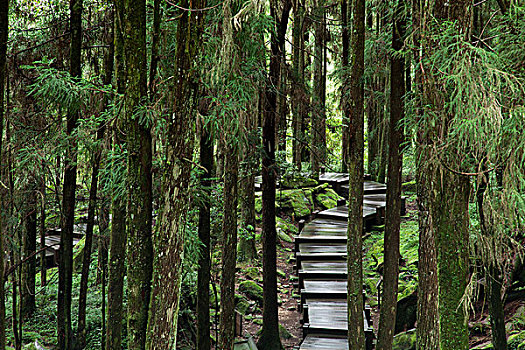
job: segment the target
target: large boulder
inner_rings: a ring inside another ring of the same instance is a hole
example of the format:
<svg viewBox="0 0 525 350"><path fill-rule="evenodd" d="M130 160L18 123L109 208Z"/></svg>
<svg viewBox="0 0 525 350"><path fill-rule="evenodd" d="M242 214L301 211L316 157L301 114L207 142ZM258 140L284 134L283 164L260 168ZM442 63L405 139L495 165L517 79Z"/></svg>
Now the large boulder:
<svg viewBox="0 0 525 350"><path fill-rule="evenodd" d="M239 285L239 292L243 293L248 298L257 302L261 305L262 305L263 301L263 288L260 286L254 281L250 280L242 281Z"/></svg>

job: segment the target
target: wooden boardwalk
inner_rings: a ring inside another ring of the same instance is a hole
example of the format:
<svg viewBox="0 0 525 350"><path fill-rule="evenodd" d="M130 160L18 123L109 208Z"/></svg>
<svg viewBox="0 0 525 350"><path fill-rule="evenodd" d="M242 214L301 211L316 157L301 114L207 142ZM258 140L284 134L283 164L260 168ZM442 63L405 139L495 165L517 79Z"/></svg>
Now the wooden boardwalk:
<svg viewBox="0 0 525 350"><path fill-rule="evenodd" d="M348 350L347 334L348 330L347 293L347 247L348 207L341 206L317 213L314 219L303 227L299 235L295 237L295 249L296 269L299 279L298 286L301 298L300 309L303 314L303 340L299 350ZM386 185L371 181L365 181L364 188L363 218L365 231L375 225L382 224L384 219L386 202ZM320 176L320 183L328 183L341 195L348 199L348 174L326 173ZM365 322L364 326L367 345L367 349L372 349L374 336L370 315L370 309L365 306L364 318Z"/></svg>

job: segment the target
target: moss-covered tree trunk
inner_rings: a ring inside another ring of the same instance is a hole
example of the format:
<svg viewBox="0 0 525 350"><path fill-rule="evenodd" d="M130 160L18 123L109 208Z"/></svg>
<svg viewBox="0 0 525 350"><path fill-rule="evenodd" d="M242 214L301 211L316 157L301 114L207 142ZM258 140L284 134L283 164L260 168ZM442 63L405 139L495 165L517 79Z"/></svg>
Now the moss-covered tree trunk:
<svg viewBox="0 0 525 350"><path fill-rule="evenodd" d="M137 115L147 99L146 21L146 0L124 0L122 23L124 31L124 50L127 80L124 103L126 142L128 154L127 165L127 188L128 192L127 207L127 221L128 243L127 258L130 263L127 265L128 290L128 346L130 350L145 348L151 287L151 280L153 265L152 226L152 176L151 169L152 156L150 123Z"/></svg>
<svg viewBox="0 0 525 350"><path fill-rule="evenodd" d="M502 257L493 256L491 261L484 261L484 266L485 279L487 283L486 288L488 299L491 328L492 344L495 350L506 350L508 347L506 333L505 322L504 305L502 299L502 287L503 283L502 272L497 259ZM478 177L478 185L476 193L477 207L480 229L483 237L490 241L493 237L485 216L484 196L485 196L489 181L489 174L484 174Z"/></svg>
<svg viewBox="0 0 525 350"><path fill-rule="evenodd" d="M71 298L73 263L73 235L76 197L77 157L78 141L72 136L77 126L79 114L74 110L69 110L66 123L66 133L69 137L65 155L63 193L61 220L62 224L60 237L59 264L59 275L57 325L58 344L60 349L68 350L73 348L73 341L71 325ZM82 24L82 14L83 4L82 0L70 0L70 75L74 78L80 78L82 73L81 68Z"/></svg>
<svg viewBox="0 0 525 350"><path fill-rule="evenodd" d="M264 152L262 162L262 190L263 254L263 325L262 332L257 345L260 350L277 350L282 349L279 333L277 289L276 245L277 244L275 200L276 196L276 176L275 147L275 127L277 100L276 92L274 87L279 80L280 68L280 43L284 41L291 5L290 0L285 0L279 20L279 3L271 2L271 14L276 26L271 35L271 45L269 73L264 100L263 133L262 138Z"/></svg>
<svg viewBox="0 0 525 350"><path fill-rule="evenodd" d="M458 154L438 153L437 144L441 145L447 138L449 124L454 117L444 106L449 97L449 92L443 90L437 79L443 74L435 69L431 64L427 64L421 74L423 100L421 106L431 110L427 113L439 113L439 119L426 127L423 145L423 154L428 152L426 160L429 164L421 164L427 193L429 213L429 232L435 232L435 244L437 257L438 302L439 324L439 349L468 349L468 337L467 316L462 300L467 285L469 270L468 258L469 236L469 226L468 205L470 186L468 178L448 170L439 159L445 159L445 162L455 168L459 166ZM436 26L449 21L454 22L457 32L466 40L469 36L471 20L471 2L467 0L458 0L451 2L441 0L435 2L432 7L423 8L421 17L427 20L420 26L426 29L421 35L427 39L422 42L423 62L428 62L435 49L434 41L427 38L436 32ZM425 310L421 310L421 317L427 317Z"/></svg>
<svg viewBox="0 0 525 350"><path fill-rule="evenodd" d="M149 96L152 102L154 98L157 90L157 74L158 64L160 60L160 56L159 51L160 47L160 38L161 30L160 32L161 16L161 0L154 0L153 5L153 17L152 30L151 47L150 66L148 83L149 87Z"/></svg>
<svg viewBox="0 0 525 350"><path fill-rule="evenodd" d="M237 147L234 145L235 141L227 140L228 147L225 151L225 173L224 178L223 209L222 246L221 287L221 305L220 326L219 341L218 348L222 350L232 350L235 337L235 282L237 242L237 233L238 177L238 154ZM235 135L231 135L227 137L235 137Z"/></svg>
<svg viewBox="0 0 525 350"><path fill-rule="evenodd" d="M404 117L405 73L405 67L404 57L397 54L402 50L405 32L404 13L404 3L400 0L396 7L393 22L392 47L394 51L391 61L391 67L390 71L392 86L390 97L390 122L388 174L387 184L384 244L384 276L379 328L377 350L391 350L394 336L397 305L397 299L399 270L400 220L402 203L401 199L402 171L402 153L400 148L404 141L404 126L400 124Z"/></svg>
<svg viewBox="0 0 525 350"><path fill-rule="evenodd" d="M303 136L302 132L303 126L303 113L304 106L303 101L305 97L304 80L304 14L305 12L304 5L300 0L296 0L294 4L294 19L292 33L292 75L293 97L291 101L292 105L293 121L292 125L293 131L293 140L292 144L293 162L299 172L302 168L301 155L303 147Z"/></svg>
<svg viewBox="0 0 525 350"><path fill-rule="evenodd" d="M350 111L348 147L349 192L348 241L347 249L348 285L348 331L349 349L365 350L365 343L363 309L364 305L362 290L363 286L362 244L363 224L363 191L364 169L364 88L363 82L364 66L365 20L365 0L353 0L352 10L353 14L353 22L350 52Z"/></svg>
<svg viewBox="0 0 525 350"><path fill-rule="evenodd" d="M42 287L47 284L46 261L45 243L46 227L46 178L44 170L44 161L42 161L42 172L40 186L40 215L39 219L40 227L40 249L42 250L40 254L40 286Z"/></svg>
<svg viewBox="0 0 525 350"><path fill-rule="evenodd" d="M199 262L197 286L197 350L210 350L211 346L210 337L210 290L211 268L211 226L210 207L211 203L207 202L202 204L199 210L199 223L198 230L199 238L202 244ZM203 187L210 188L213 168L213 141L207 128L203 127L201 131L200 146L200 165L206 170L202 174L200 180Z"/></svg>
<svg viewBox="0 0 525 350"><path fill-rule="evenodd" d="M352 16L350 11L352 0L341 0L341 16L342 26L341 30L342 36L342 69L346 72L343 76L342 85L341 105L342 115L342 149L341 160L342 158L341 169L344 174L348 171L348 155L349 149L348 145L349 139L349 128L348 128L350 117L349 91L350 87L349 61L350 53L349 47L350 45L350 27L349 18Z"/></svg>
<svg viewBox="0 0 525 350"><path fill-rule="evenodd" d="M107 307L107 328L105 346L107 350L117 349L121 346L122 338L122 321L125 317L123 310L123 292L124 278L126 274L126 269L125 265L127 237L126 224L126 208L125 199L120 197L117 191L113 191L111 205L112 216L109 243ZM116 87L118 94L123 94L126 74L124 58L123 25L124 5L123 0L116 0L114 11L114 41L115 45L114 52L115 58L114 62L115 66ZM119 154L124 153L124 136L122 132L122 122L118 118L112 129L113 135L113 151Z"/></svg>
<svg viewBox="0 0 525 350"><path fill-rule="evenodd" d="M0 135L3 135L4 130L4 114L5 116L4 101L7 71L6 68L7 47L8 31L8 18L9 0L0 0ZM2 221L2 215L0 215L0 350L5 350L6 343L5 324L5 286L4 273L5 267L4 230L4 225ZM0 170L2 167L3 153L2 143L3 145L3 136L0 139ZM0 189L0 203L3 203L3 195L4 191Z"/></svg>
<svg viewBox="0 0 525 350"><path fill-rule="evenodd" d="M325 8L325 2L322 0L316 0L314 12L315 41L314 60L314 65L313 69L314 73L313 88L311 122L310 149L311 170L313 178L318 178L321 165L325 161L326 147L325 140L326 136L326 132L323 128L325 113L324 79L325 77L323 73L324 68L325 24L324 26Z"/></svg>
<svg viewBox="0 0 525 350"><path fill-rule="evenodd" d="M418 213L419 236L418 259L418 281L417 318L416 340L417 348L422 349L435 350L439 349L439 322L437 268L437 254L434 229L430 226L429 176L433 171L429 152L430 148L426 139L424 130L419 129L416 136L416 185ZM415 48L413 52L416 63L420 61L421 10L419 0L412 0L413 38ZM422 73L418 66L415 72L415 92L419 94L423 91L421 83ZM421 105L416 105L415 113L418 119L423 118Z"/></svg>
<svg viewBox="0 0 525 350"><path fill-rule="evenodd" d="M26 186L25 210L23 214L24 229L23 244L23 259L29 259L21 266L22 274L20 292L20 317L23 319L33 314L36 308L35 297L36 258L34 254L36 250L37 226L37 216L36 179L32 175L30 178L31 183Z"/></svg>
<svg viewBox="0 0 525 350"><path fill-rule="evenodd" d="M173 110L167 124L168 129L163 180L163 196L160 206L160 214L155 235L155 254L153 288L148 326L148 336L146 349L176 349L178 316L182 270L183 247L189 189L191 161L193 154L198 95L198 70L196 69L201 45L203 18L202 13L197 11L181 11L177 28L173 94ZM207 2L199 0L195 2L183 1L180 6L187 8L204 8Z"/></svg>
<svg viewBox="0 0 525 350"><path fill-rule="evenodd" d="M254 191L256 168L257 170L256 149L252 146L260 141L257 128L257 124L258 102L248 106L248 111L243 114L243 122L247 135L247 139L242 145L240 168L239 196L240 204L242 233L239 238L238 253L238 261L252 261L257 258L257 252L255 244L256 210L255 212L255 193Z"/></svg>

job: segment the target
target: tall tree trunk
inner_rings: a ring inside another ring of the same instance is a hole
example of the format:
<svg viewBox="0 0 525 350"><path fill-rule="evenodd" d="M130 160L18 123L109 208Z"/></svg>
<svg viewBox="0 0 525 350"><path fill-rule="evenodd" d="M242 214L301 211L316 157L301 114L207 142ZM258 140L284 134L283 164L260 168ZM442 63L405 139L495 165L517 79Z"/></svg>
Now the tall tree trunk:
<svg viewBox="0 0 525 350"><path fill-rule="evenodd" d="M350 108L349 99L350 81L348 72L350 68L349 65L350 27L349 18L352 16L350 11L352 0L342 0L341 5L342 33L342 67L345 72L343 76L342 84L341 108L343 113L342 116L342 163L341 169L344 174L348 171L348 155L349 149L348 145L349 139L349 132Z"/></svg>
<svg viewBox="0 0 525 350"><path fill-rule="evenodd" d="M125 262L126 256L127 237L126 224L126 210L125 199L118 196L118 193L114 192L112 196L111 208L112 214L109 244L108 279L107 318L107 327L105 347L109 350L121 348L122 338L122 320L124 319L122 297L123 299L123 291L124 279L126 272ZM115 68L116 86L118 94L122 96L124 92L126 76L124 57L123 18L124 5L123 0L115 0L114 23L115 46L114 50L115 58ZM113 148L114 152L120 153L124 152L124 136L121 131L123 123L118 118L113 129Z"/></svg>
<svg viewBox="0 0 525 350"><path fill-rule="evenodd" d="M313 107L311 117L310 153L311 169L313 177L318 179L320 170L321 163L324 162L325 148L323 141L325 137L325 132L322 128L325 115L323 80L325 78L323 72L324 66L325 26L324 28L325 6L324 0L317 0L315 7L315 15L314 19L315 27L315 39L314 62L314 74L312 103Z"/></svg>
<svg viewBox="0 0 525 350"><path fill-rule="evenodd" d="M100 261L97 271L100 275L100 279L96 279L101 282L101 315L102 321L101 328L101 349L104 350L106 349L107 329L106 324L106 287L107 283L108 249L109 208L109 198L104 198L100 206L99 213L99 220L98 222L100 238L99 236L98 258Z"/></svg>
<svg viewBox="0 0 525 350"><path fill-rule="evenodd" d="M363 326L364 322L363 313L364 304L362 291L363 283L362 248L363 220L363 191L364 169L364 87L363 83L364 65L365 23L365 0L354 0L352 5L353 21L351 44L350 110L348 152L349 185L350 191L349 196L348 237L347 255L348 267L348 331L349 349L365 350L365 338Z"/></svg>
<svg viewBox="0 0 525 350"><path fill-rule="evenodd" d="M384 277L378 337L377 350L391 350L394 336L397 304L399 265L400 223L401 217L402 153L400 148L404 141L404 128L400 123L404 117L405 73L405 66L404 57L396 55L402 49L405 34L404 11L404 5L400 0L396 7L393 26L392 45L394 52L391 62L390 70L392 85L390 96L390 124L388 174L387 184L384 244Z"/></svg>
<svg viewBox="0 0 525 350"><path fill-rule="evenodd" d="M155 243L155 253L153 289L148 326L148 337L146 349L176 349L180 289L182 278L182 263L184 236L189 191L190 173L192 165L189 160L192 160L198 96L198 75L196 64L201 45L203 17L199 11L182 11L179 18L176 37L175 74L173 96L174 100L172 117L169 119L166 150L166 163L163 183L164 197L161 204L161 210L156 232ZM203 0L192 2L186 0L181 3L181 7L201 9L207 3Z"/></svg>
<svg viewBox="0 0 525 350"><path fill-rule="evenodd" d="M287 125L287 119L289 110L287 98L288 94L288 90L287 86L288 82L288 69L286 66L286 55L284 42L281 48L281 58L280 56L281 63L280 65L281 69L279 85L278 102L277 106L276 135L276 142L279 152L280 150L286 158Z"/></svg>
<svg viewBox="0 0 525 350"><path fill-rule="evenodd" d="M211 244L210 239L211 235L210 214L210 207L211 203L203 203L199 210L199 238L202 244L198 271L197 294L197 350L210 350L211 346L210 339L210 298ZM205 171L201 176L201 186L208 189L211 185L210 177L212 177L213 165L213 143L211 135L206 127L203 127L201 132L200 145L200 162Z"/></svg>
<svg viewBox="0 0 525 350"><path fill-rule="evenodd" d="M484 261L485 280L487 281L487 289L491 327L492 343L495 350L506 350L508 347L506 334L504 308L501 292L502 286L502 272L499 267L497 256L490 254L495 261ZM484 211L484 198L489 182L489 176L485 173L478 178L480 178L476 194L478 215L480 224L481 234L489 240L493 234L487 224Z"/></svg>
<svg viewBox="0 0 525 350"><path fill-rule="evenodd" d="M102 152L102 149L97 149L93 155L92 166L91 185L89 195L88 213L83 256L82 273L81 277L79 297L77 336L77 342L76 344L78 349L84 349L86 342L86 316L87 298L89 274L93 241L93 233L95 218L95 213L97 204L98 184L98 176ZM99 126L99 130L97 132L97 141L101 141L104 137L105 131L104 121L103 124Z"/></svg>
<svg viewBox="0 0 525 350"><path fill-rule="evenodd" d="M292 105L293 121L293 141L292 145L293 151L293 162L299 172L302 167L301 157L303 138L302 134L303 114L302 108L304 108L303 101L305 92L304 87L304 37L303 33L304 25L304 4L299 0L295 0L294 9L293 36L292 61L293 97L291 101Z"/></svg>
<svg viewBox="0 0 525 350"><path fill-rule="evenodd" d="M423 106L441 114L439 122L429 126L426 132L426 141L430 147L428 160L435 164L420 171L425 171L425 183L428 194L431 223L431 229L435 230L435 239L437 255L437 264L439 323L439 340L441 349L468 349L468 337L467 316L461 301L467 285L469 269L468 258L469 236L469 226L468 205L470 186L469 179L465 176L459 175L448 170L436 159L444 157L437 153L435 144L443 142L449 132L448 126L453 117L444 107L444 100L448 99L448 92L444 91L435 81L442 73L428 65L422 73L427 76L422 77L423 99ZM471 14L471 2L467 0L458 0L452 3L441 0L435 3L433 7L422 9L427 12L421 17L430 19L423 25L431 30L434 25L448 21L454 21L458 32L467 40L470 34ZM436 47L431 40L426 40L422 49L424 57L431 57ZM459 163L454 154L445 155L454 167ZM423 31L422 35L430 34ZM426 316L423 309L422 314Z"/></svg>
<svg viewBox="0 0 525 350"><path fill-rule="evenodd" d="M223 120L224 130L223 142L224 166L223 207L222 240L222 255L221 278L221 303L219 337L218 348L222 350L232 350L235 337L235 280L237 241L237 217L238 195L238 145L235 125L239 122L236 115L226 115L227 120ZM235 70L233 46L235 33L232 22L232 0L224 1L223 10L223 36L222 50L225 57L223 62L226 80L233 78L231 73L226 73L228 69ZM277 137L279 130L275 130Z"/></svg>
<svg viewBox="0 0 525 350"><path fill-rule="evenodd" d="M275 220L276 213L275 206L276 190L275 192L276 178L275 147L275 127L277 96L273 87L279 81L280 67L280 43L284 41L292 2L285 0L279 21L278 14L278 4L272 2L270 11L277 29L271 33L271 50L269 74L266 89L262 140L264 149L262 163L262 195L263 249L263 326L261 335L258 342L258 348L262 350L275 350L282 349L279 332L277 289L276 247L277 239Z"/></svg>
<svg viewBox="0 0 525 350"><path fill-rule="evenodd" d="M418 260L418 289L416 343L418 349L439 350L439 321L438 298L437 262L437 252L435 232L431 225L430 214L429 190L430 182L429 174L433 173L433 166L430 160L430 147L427 143L424 130L418 130L416 137L417 141L416 152L416 172L419 237ZM422 73L419 67L421 58L420 46L421 24L421 10L419 0L412 0L412 10L414 47L413 54L418 68L415 72L415 93L422 94ZM418 119L423 118L422 106L417 104L415 112Z"/></svg>
<svg viewBox="0 0 525 350"><path fill-rule="evenodd" d="M313 109L312 93L308 86L312 79L312 67L311 63L310 52L304 49L309 45L309 39L310 33L306 25L303 29L303 40L304 44L303 48L303 70L303 81L304 93L301 101L304 106L300 109L302 116L302 131L301 131L303 146L301 152L301 162L310 162L310 155L309 140L311 140L311 136L309 134L309 125L311 128L311 113ZM305 23L307 17L305 13Z"/></svg>
<svg viewBox="0 0 525 350"><path fill-rule="evenodd" d="M257 252L255 244L255 233L256 221L254 184L255 186L255 172L257 168L256 153L253 145L259 142L256 117L258 112L258 102L248 106L248 111L243 114L244 124L247 134L247 140L242 146L240 169L240 179L239 188L240 196L241 226L244 232L239 239L238 252L238 261L254 261L257 257Z"/></svg>
<svg viewBox="0 0 525 350"><path fill-rule="evenodd" d="M128 346L129 350L144 349L146 342L146 333L148 321L153 263L152 228L152 175L151 170L152 160L151 136L149 123L140 121L141 118L135 116L147 97L146 23L146 0L124 0L123 20L124 32L124 48L127 77L127 85L125 95L125 119L126 141L128 153L127 167L128 171L127 180L128 195L127 210L128 249L127 256L129 263L127 268L128 280Z"/></svg>
<svg viewBox="0 0 525 350"><path fill-rule="evenodd" d="M161 12L160 5L162 0L154 0L153 5L153 20L151 44L151 56L150 60L149 83L149 93L150 101L153 101L155 96L156 90L156 81L157 69L160 58L159 52L160 36Z"/></svg>
<svg viewBox="0 0 525 350"><path fill-rule="evenodd" d="M237 227L238 185L238 152L235 145L231 146L234 141L227 139L228 147L225 153L224 200L222 239L223 244L222 251L221 290L221 312L219 341L218 348L224 350L232 350L235 337L235 279L236 265Z"/></svg>
<svg viewBox="0 0 525 350"><path fill-rule="evenodd" d="M46 179L45 172L44 161L42 161L41 191L40 204L40 248L42 251L40 255L40 268L41 288L47 284L46 263L46 251L44 250L45 246L46 226L45 222L46 218Z"/></svg>
<svg viewBox="0 0 525 350"><path fill-rule="evenodd" d="M61 220L62 224L60 237L59 264L59 276L57 326L58 345L60 349L68 350L73 348L73 341L71 325L71 298L73 263L73 237L75 210L75 201L77 170L77 161L78 141L74 138L70 138L66 150L64 169L63 195ZM70 77L81 79L82 16L83 0L70 0ZM66 134L71 137L77 126L79 115L78 111L69 110L67 115Z"/></svg>
<svg viewBox="0 0 525 350"><path fill-rule="evenodd" d="M8 29L8 18L9 0L0 0L0 135L3 135L0 138L0 169L2 169L3 151L3 144L4 120L5 112L4 108L6 80L7 71L6 66L7 49ZM2 221L2 215L0 215L0 350L5 350L6 342L6 338L5 331L6 327L5 322L5 287L4 274L5 266L4 229L4 224ZM3 204L3 195L4 191L0 189L0 203Z"/></svg>
<svg viewBox="0 0 525 350"><path fill-rule="evenodd" d="M37 180L33 178L26 188L27 192L25 203L25 210L23 220L24 224L23 249L23 259L29 259L21 266L22 281L20 287L20 317L24 319L33 314L36 308L35 299L35 286L36 264L36 256L33 255L36 250L37 226L37 202L35 185Z"/></svg>

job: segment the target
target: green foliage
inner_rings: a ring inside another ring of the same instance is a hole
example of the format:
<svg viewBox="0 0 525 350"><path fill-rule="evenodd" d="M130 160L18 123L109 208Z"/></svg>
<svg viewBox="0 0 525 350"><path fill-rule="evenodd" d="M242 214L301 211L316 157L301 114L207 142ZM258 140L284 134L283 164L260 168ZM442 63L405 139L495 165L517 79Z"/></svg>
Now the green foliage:
<svg viewBox="0 0 525 350"><path fill-rule="evenodd" d="M35 82L31 87L30 94L41 100L44 106L59 109L69 110L73 113L80 112L94 96L91 92L95 91L101 92L109 95L114 93L112 88L103 86L97 83L98 77L92 80L80 79L75 79L70 76L68 72L59 70L51 67L53 60L49 60L45 58L41 61L37 61L31 66L24 66L23 68L36 71L38 75Z"/></svg>

